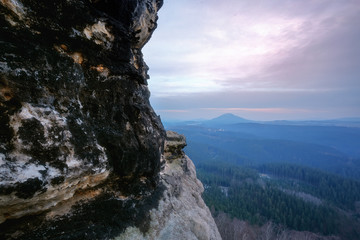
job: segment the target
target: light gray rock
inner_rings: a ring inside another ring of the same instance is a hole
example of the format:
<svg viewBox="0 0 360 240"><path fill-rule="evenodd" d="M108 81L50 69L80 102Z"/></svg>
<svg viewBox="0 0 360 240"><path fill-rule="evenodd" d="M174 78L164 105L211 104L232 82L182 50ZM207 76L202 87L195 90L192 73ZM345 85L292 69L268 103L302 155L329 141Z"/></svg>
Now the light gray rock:
<svg viewBox="0 0 360 240"><path fill-rule="evenodd" d="M174 154L171 154L173 149L182 148L186 145L185 141L185 137L174 132L168 131L165 144L164 167L160 173L162 182L166 188L157 208L150 211L151 218L149 231L144 234L138 228L130 227L126 229L125 233L116 238L116 240L135 239L143 240L148 239L154 239L167 240L171 239L202 240L213 240L221 238L214 220L208 208L205 204L201 196L204 189L202 183L197 179L195 167L191 159L186 156L183 151L174 158Z"/></svg>

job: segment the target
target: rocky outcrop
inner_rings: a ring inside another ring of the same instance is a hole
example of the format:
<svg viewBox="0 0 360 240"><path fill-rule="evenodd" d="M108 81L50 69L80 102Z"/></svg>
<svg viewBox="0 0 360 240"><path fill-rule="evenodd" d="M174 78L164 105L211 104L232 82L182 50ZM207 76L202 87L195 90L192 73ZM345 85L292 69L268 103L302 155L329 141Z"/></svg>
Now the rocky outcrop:
<svg viewBox="0 0 360 240"><path fill-rule="evenodd" d="M157 12L162 5L162 0L16 0L0 0L0 239L111 239L134 229L155 238L181 228L184 236L211 237L214 226L201 223L201 217L211 219L200 197L201 186L196 180L191 163L182 154L181 147L174 145L174 163L182 159L178 165L185 172L175 171L171 164L165 164L164 172L160 173L162 163L165 134L161 121L149 104L149 91L147 87L147 67L142 56L141 49L150 38L156 26ZM199 211L198 215L194 214L193 222L171 228L168 224L183 223L179 218L186 219L180 211L191 213L191 206L182 205L181 201L191 201ZM155 219L157 214L161 216L169 215L167 223ZM194 194L196 201L189 200L188 194ZM163 231L153 225L157 220ZM166 177L171 172L177 177Z"/></svg>
<svg viewBox="0 0 360 240"><path fill-rule="evenodd" d="M165 240L172 239L183 239L192 240L221 239L219 232L208 208L205 204L201 196L204 189L202 184L197 178L194 164L184 153L182 149L186 144L184 136L168 130L163 159L164 159L164 167L161 173L161 181L165 187L165 190L157 208L150 211L150 232L142 233L140 229L132 227L127 228L124 234L122 234L117 240L134 239L161 239Z"/></svg>

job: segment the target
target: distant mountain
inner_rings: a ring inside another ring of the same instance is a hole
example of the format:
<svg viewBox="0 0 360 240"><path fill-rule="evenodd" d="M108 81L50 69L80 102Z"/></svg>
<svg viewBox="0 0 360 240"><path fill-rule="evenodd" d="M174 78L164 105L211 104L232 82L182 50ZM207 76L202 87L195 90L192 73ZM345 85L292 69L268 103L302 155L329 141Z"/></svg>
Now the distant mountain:
<svg viewBox="0 0 360 240"><path fill-rule="evenodd" d="M213 119L209 120L203 123L208 124L229 124L244 123L248 123L253 121L246 119L245 119L230 113L227 113Z"/></svg>
<svg viewBox="0 0 360 240"><path fill-rule="evenodd" d="M331 121L345 121L356 122L360 122L360 118L358 117L349 117L347 118L343 118L328 120Z"/></svg>
<svg viewBox="0 0 360 240"><path fill-rule="evenodd" d="M180 121L182 120L163 121L164 126L168 129L177 126L198 126L220 128L237 128L237 126L232 126L230 125L252 124L256 124L276 126L313 126L336 127L360 128L360 118L347 118L324 120L281 120L263 121L259 121L246 119L230 113L227 113L215 118L208 120L200 119L194 120Z"/></svg>

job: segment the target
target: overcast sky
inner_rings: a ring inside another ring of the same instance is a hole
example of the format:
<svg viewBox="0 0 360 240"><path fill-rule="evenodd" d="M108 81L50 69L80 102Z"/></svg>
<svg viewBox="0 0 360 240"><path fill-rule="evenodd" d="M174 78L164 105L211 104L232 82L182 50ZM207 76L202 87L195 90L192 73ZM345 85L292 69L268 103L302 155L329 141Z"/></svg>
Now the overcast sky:
<svg viewBox="0 0 360 240"><path fill-rule="evenodd" d="M158 27L152 38L143 49L144 57L150 69L149 87L151 92L151 102L156 112L164 119L186 119L209 118L230 112L246 118L257 120L286 119L323 119L349 117L360 117L360 0L182 0L166 0L159 14Z"/></svg>

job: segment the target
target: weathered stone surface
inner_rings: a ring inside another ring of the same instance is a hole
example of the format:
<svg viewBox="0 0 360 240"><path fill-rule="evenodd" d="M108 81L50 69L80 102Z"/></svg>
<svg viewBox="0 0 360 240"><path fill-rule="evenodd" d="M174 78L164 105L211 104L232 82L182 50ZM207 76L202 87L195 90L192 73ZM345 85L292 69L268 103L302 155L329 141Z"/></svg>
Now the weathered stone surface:
<svg viewBox="0 0 360 240"><path fill-rule="evenodd" d="M153 192L158 183L158 176L165 132L160 121L149 104L149 92L147 86L147 67L142 58L141 48L148 40L156 27L157 13L163 2L158 0L122 0L76 1L56 0L52 1L18 0L0 0L0 7L0 194L0 222L34 214L48 216L57 214L53 207L67 200L100 197L110 190L115 192L112 196L125 195L138 195L143 192ZM97 189L101 183L106 188ZM2 228L1 234L5 234Z"/></svg>
<svg viewBox="0 0 360 240"><path fill-rule="evenodd" d="M167 161L171 161L173 159L178 159L178 158L183 156L184 154L183 149L186 145L186 140L185 136L172 131L167 131L166 134L166 141L165 143L166 147L164 151L165 158L169 160Z"/></svg>
<svg viewBox="0 0 360 240"><path fill-rule="evenodd" d="M161 122L149 103L149 91L147 87L147 68L140 50L149 39L156 26L157 12L162 5L162 0L0 0L0 239L105 239L122 238L133 231L152 239L174 237L173 239L217 239L219 235L208 210L201 199L202 185L196 178L194 166L181 150L185 145L185 138L169 132L168 147L164 154L165 132Z"/></svg>
<svg viewBox="0 0 360 240"><path fill-rule="evenodd" d="M167 131L167 137L165 147L165 152L164 159L165 163L164 168L161 172L161 182L165 185L165 190L157 208L150 211L151 219L149 223L149 231L143 233L140 229L133 227L127 228L125 232L117 238L117 240L134 239L140 240L151 239L159 239L163 240L174 239L201 240L214 239L221 239L219 232L208 208L201 197L201 195L204 190L202 183L197 178L194 164L184 153L181 149L186 145L185 137L174 132ZM174 148L177 151L173 152Z"/></svg>

